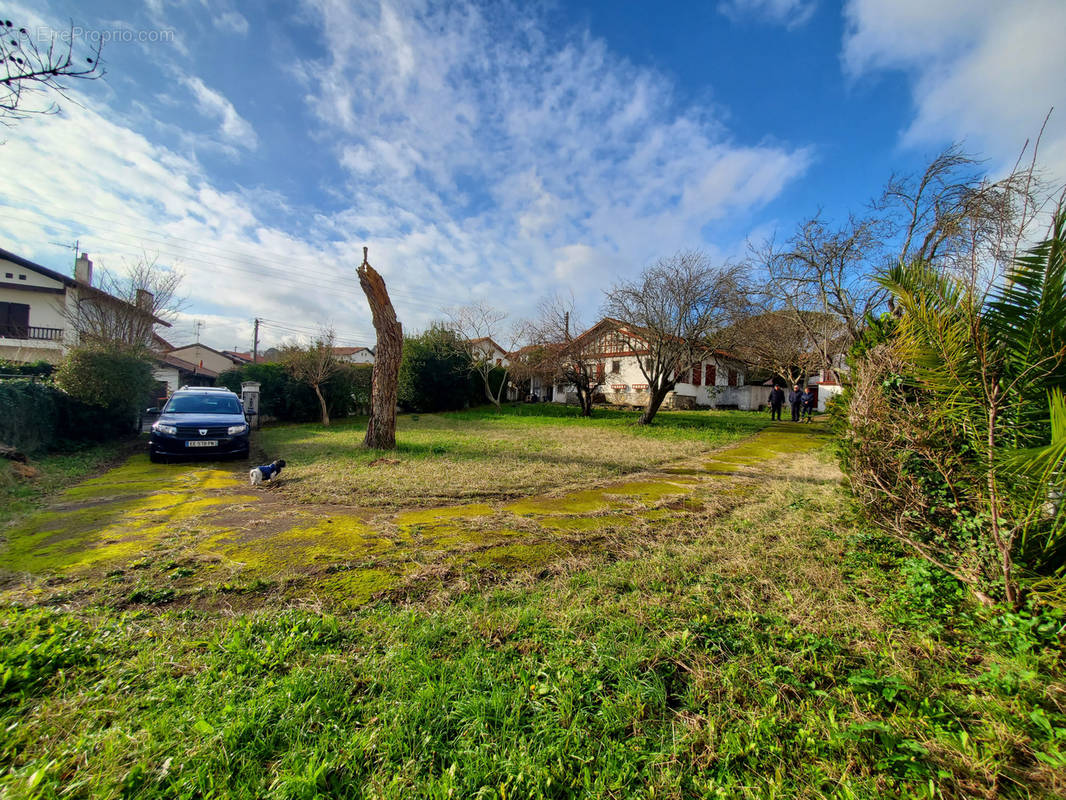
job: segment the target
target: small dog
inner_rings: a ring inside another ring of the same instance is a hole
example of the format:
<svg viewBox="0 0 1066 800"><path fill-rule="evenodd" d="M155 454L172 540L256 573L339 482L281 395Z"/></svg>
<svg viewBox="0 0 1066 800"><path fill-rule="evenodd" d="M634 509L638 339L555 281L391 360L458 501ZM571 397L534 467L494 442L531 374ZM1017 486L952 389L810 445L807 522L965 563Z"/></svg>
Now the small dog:
<svg viewBox="0 0 1066 800"><path fill-rule="evenodd" d="M252 468L249 473L252 486L257 486L264 482L269 480L278 475L286 464L285 460L276 460L270 464Z"/></svg>

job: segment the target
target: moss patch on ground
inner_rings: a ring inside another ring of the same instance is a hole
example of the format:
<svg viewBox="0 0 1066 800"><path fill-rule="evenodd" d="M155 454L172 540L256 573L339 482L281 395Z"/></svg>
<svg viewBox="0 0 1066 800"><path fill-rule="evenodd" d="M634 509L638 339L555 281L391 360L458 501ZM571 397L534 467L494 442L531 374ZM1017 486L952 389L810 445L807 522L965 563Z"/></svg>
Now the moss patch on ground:
<svg viewBox="0 0 1066 800"><path fill-rule="evenodd" d="M325 577L319 578L315 583L315 589L335 600L341 606L353 608L363 605L373 598L396 587L400 583L401 577L386 570L374 568L354 568L334 572Z"/></svg>
<svg viewBox="0 0 1066 800"><path fill-rule="evenodd" d="M360 517L338 514L325 519L306 518L292 527L279 532L267 530L258 535L255 528L219 532L203 541L199 549L207 553L221 556L231 567L239 567L246 575L257 578L276 578L306 573L309 569L327 564L361 562L395 549L395 542L371 529Z"/></svg>
<svg viewBox="0 0 1066 800"><path fill-rule="evenodd" d="M548 542L533 544L515 544L490 548L477 553L473 559L476 564L484 568L511 570L519 568L527 568L551 562L555 560L566 552L566 548L558 543Z"/></svg>
<svg viewBox="0 0 1066 800"><path fill-rule="evenodd" d="M564 531L587 531L621 529L634 526L634 517L623 514L606 514L598 516L553 516L545 515L537 520L537 524L548 529Z"/></svg>

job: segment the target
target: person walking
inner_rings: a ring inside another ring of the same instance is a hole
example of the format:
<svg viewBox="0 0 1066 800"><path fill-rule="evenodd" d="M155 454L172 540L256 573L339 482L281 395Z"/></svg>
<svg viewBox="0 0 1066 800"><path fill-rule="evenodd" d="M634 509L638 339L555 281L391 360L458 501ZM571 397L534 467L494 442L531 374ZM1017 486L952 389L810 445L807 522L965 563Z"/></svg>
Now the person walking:
<svg viewBox="0 0 1066 800"><path fill-rule="evenodd" d="M781 411L785 398L785 394L783 390L779 385L775 384L769 396L768 400L771 410L771 420L781 421Z"/></svg>
<svg viewBox="0 0 1066 800"><path fill-rule="evenodd" d="M792 390L788 396L788 401L790 405L792 422L799 422L802 403L802 394L798 384L794 384Z"/></svg>
<svg viewBox="0 0 1066 800"><path fill-rule="evenodd" d="M807 423L811 422L813 411L817 402L815 391L808 386L802 394L802 401L803 421Z"/></svg>

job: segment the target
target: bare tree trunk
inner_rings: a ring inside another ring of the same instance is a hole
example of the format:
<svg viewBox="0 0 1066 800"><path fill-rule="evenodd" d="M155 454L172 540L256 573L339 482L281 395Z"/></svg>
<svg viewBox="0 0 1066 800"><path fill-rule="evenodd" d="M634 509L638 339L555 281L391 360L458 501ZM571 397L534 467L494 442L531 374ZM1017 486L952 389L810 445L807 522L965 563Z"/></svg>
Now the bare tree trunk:
<svg viewBox="0 0 1066 800"><path fill-rule="evenodd" d="M371 408L364 446L376 449L395 449L396 412L398 389L398 376L403 344L402 327L397 319L383 279L367 261L367 248L364 246L364 259L357 271L360 283L371 309L377 340L372 377Z"/></svg>
<svg viewBox="0 0 1066 800"><path fill-rule="evenodd" d="M592 417L593 395L591 390L586 391L579 391L579 399L582 411L582 417Z"/></svg>
<svg viewBox="0 0 1066 800"><path fill-rule="evenodd" d="M320 405L321 417L321 424L329 427L330 421L326 402L320 390L320 387L318 383L312 385Z"/></svg>
<svg viewBox="0 0 1066 800"><path fill-rule="evenodd" d="M651 423L661 406L669 389L656 389L651 394L645 409L638 420L638 424L642 425L646 425Z"/></svg>
<svg viewBox="0 0 1066 800"><path fill-rule="evenodd" d="M489 375L483 375L484 391L486 397L496 408L497 412L502 411L500 398L493 395L491 390L490 379Z"/></svg>

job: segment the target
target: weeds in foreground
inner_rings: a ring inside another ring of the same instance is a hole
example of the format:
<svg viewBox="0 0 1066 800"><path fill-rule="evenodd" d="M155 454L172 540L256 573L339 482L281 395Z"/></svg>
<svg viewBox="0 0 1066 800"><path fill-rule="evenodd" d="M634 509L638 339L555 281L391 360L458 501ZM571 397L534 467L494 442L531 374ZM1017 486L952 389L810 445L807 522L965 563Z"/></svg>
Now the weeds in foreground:
<svg viewBox="0 0 1066 800"><path fill-rule="evenodd" d="M223 618L191 611L126 613L7 607L1 625L0 793L10 797L763 797L1055 797L1066 791L1062 617L1040 608L990 619L967 604L959 586L849 522L833 470L807 453L792 460L789 479L770 479L759 496L718 521L654 542L623 544L597 563L546 579L521 572L493 590L431 595L416 605L379 604L344 618L307 609L269 610Z"/></svg>

